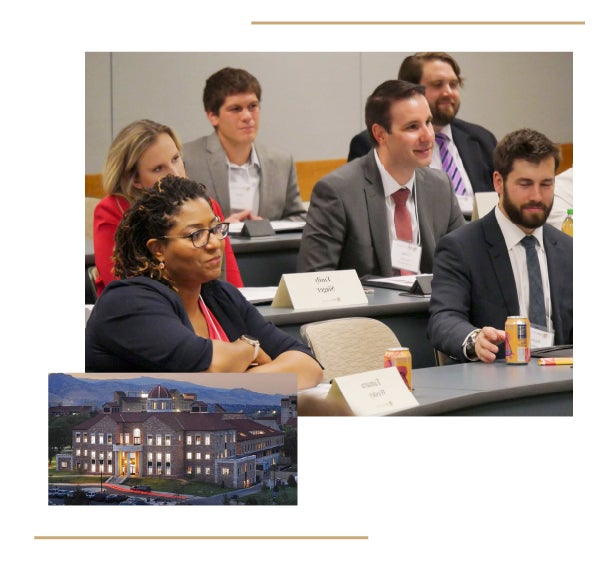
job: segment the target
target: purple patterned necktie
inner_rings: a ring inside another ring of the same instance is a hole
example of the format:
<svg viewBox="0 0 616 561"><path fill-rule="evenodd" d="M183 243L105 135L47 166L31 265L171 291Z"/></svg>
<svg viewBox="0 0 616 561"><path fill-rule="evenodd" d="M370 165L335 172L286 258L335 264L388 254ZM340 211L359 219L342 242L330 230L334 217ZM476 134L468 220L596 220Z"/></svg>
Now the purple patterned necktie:
<svg viewBox="0 0 616 561"><path fill-rule="evenodd" d="M451 180L455 194L459 196L464 195L466 192L464 181L456 164L452 154L448 148L449 140L446 135L436 132L435 139L438 145L442 164L442 169L447 173Z"/></svg>

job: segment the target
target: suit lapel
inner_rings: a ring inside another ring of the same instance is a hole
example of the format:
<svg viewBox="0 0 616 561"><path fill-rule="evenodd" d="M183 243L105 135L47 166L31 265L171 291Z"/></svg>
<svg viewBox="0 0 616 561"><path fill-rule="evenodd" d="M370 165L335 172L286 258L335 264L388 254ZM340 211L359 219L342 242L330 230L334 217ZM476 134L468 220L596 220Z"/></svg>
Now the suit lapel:
<svg viewBox="0 0 616 561"><path fill-rule="evenodd" d="M481 155L480 151L476 150L476 142L475 138L459 127L455 119L451 124L451 128L453 141L457 149L464 166L464 168L473 186L479 186L482 179L475 163L481 161Z"/></svg>
<svg viewBox="0 0 616 561"><path fill-rule="evenodd" d="M267 165L266 161L267 157L259 147L255 143L254 148L256 152L259 163L259 216L267 216L270 212L270 189L273 184L272 178L270 176L269 170L273 169L271 165Z"/></svg>
<svg viewBox="0 0 616 561"><path fill-rule="evenodd" d="M562 267L558 264L563 262L559 257L559 253L558 240L552 236L549 228L544 227L543 232L544 245L546 253L550 291L551 311L551 317L555 333L562 333L562 322L560 316L560 307L553 304L559 301L564 290L563 285L563 278L561 273Z"/></svg>
<svg viewBox="0 0 616 561"><path fill-rule="evenodd" d="M364 176L363 187L369 219L369 224L365 225L369 228L377 261L383 276L389 276L393 273L392 269L390 244L384 191L379 171L372 150L368 157L364 158L363 164Z"/></svg>
<svg viewBox="0 0 616 561"><path fill-rule="evenodd" d="M226 155L216 133L214 133L208 137L208 141L206 147L207 151L211 154L210 162L213 185L205 185L214 193L214 197L223 209L230 209L230 200L228 180L228 169Z"/></svg>
<svg viewBox="0 0 616 561"><path fill-rule="evenodd" d="M508 315L519 315L519 304L516 286L510 259L507 250L503 236L495 216L494 208L482 221L484 236L488 247L488 251L493 269L498 282L498 286L506 306Z"/></svg>

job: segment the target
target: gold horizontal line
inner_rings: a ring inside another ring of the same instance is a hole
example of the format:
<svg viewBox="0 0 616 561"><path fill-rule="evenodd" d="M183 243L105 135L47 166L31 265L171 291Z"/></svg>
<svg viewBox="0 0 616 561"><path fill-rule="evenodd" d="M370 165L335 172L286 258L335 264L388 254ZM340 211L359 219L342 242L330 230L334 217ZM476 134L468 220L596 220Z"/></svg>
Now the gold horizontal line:
<svg viewBox="0 0 616 561"><path fill-rule="evenodd" d="M585 25L585 21L251 21L251 25Z"/></svg>
<svg viewBox="0 0 616 561"><path fill-rule="evenodd" d="M152 536L55 536L34 536L34 540L367 540L369 536L314 536L310 535L302 536L158 536L160 535Z"/></svg>

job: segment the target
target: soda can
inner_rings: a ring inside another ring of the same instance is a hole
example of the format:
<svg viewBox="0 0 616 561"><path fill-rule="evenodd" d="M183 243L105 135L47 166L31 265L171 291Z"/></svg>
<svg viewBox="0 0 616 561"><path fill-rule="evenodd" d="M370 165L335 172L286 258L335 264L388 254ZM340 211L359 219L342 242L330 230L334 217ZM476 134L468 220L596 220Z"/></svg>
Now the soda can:
<svg viewBox="0 0 616 561"><path fill-rule="evenodd" d="M397 368L403 380L409 389L412 390L412 356L410 350L405 347L387 348L384 357L384 367L389 367L393 366Z"/></svg>
<svg viewBox="0 0 616 561"><path fill-rule="evenodd" d="M527 364L530 360L530 323L528 318L520 316L509 316L506 321L505 328L506 335L505 344L505 357L506 363L513 364Z"/></svg>

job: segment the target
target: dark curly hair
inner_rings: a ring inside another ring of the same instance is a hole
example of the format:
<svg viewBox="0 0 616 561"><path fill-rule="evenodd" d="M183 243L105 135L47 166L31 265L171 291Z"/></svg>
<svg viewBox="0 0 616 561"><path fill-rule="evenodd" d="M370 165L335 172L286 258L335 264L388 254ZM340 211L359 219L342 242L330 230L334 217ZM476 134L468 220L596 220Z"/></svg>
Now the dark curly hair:
<svg viewBox="0 0 616 561"><path fill-rule="evenodd" d="M159 239L167 234L174 224L174 218L180 211L186 201L202 198L212 205L205 186L189 179L169 175L159 180L153 187L143 189L134 203L124 214L115 234L115 248L113 253L114 273L118 278L129 278L144 275L159 281L172 288L173 284L167 276L165 269L160 267L160 263L153 258L146 244L151 239Z"/></svg>

